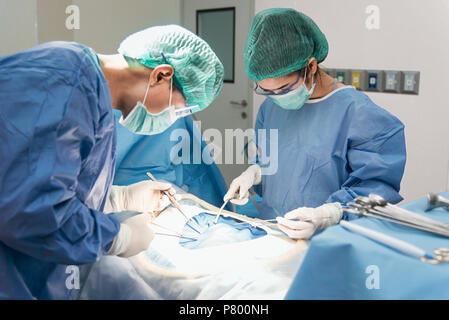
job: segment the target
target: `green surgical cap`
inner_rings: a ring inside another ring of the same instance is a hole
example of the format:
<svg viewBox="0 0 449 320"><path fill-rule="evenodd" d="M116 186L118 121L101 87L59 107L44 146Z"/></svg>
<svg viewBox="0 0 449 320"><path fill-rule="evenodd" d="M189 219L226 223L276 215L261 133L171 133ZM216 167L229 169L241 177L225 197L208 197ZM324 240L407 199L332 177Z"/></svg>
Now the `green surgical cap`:
<svg viewBox="0 0 449 320"><path fill-rule="evenodd" d="M143 65L149 68L154 68L163 64L168 64L172 66L174 70L174 82L183 93L189 106L198 105L200 111L209 106L219 93L223 85L224 71L222 63L207 43L203 40L188 30L176 25L154 26L130 35L122 41L118 49L119 53L125 56L136 60Z"/></svg>
<svg viewBox="0 0 449 320"><path fill-rule="evenodd" d="M328 53L328 43L324 35L313 21L308 16L293 9L283 8L273 8L259 12L254 18L248 35L244 53L246 72L251 79L256 82L268 78L278 78L299 70L305 67L310 58L315 57L319 63L325 59Z"/></svg>

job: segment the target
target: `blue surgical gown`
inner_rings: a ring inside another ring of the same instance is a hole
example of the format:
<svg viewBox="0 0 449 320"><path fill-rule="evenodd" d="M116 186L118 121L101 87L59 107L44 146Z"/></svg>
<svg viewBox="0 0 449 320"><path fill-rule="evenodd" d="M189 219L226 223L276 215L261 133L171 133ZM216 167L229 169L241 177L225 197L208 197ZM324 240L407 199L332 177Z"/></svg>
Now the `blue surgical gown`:
<svg viewBox="0 0 449 320"><path fill-rule="evenodd" d="M117 146L117 157L115 175L113 185L128 185L148 179L146 172L150 172L158 179L169 182L194 195L220 208L223 202L223 197L226 191L226 185L222 176L197 128L190 117L186 117L179 119L168 129L158 135L140 135L132 133L118 122L121 116L121 111L114 110L117 121L116 125L118 141ZM174 151L178 152L179 162L173 157Z"/></svg>
<svg viewBox="0 0 449 320"><path fill-rule="evenodd" d="M79 44L66 42L53 42L34 47L23 52L0 58L0 277L0 298L19 299L69 299L71 285L77 285L69 276L77 276L68 266L95 262L110 246L119 229L118 219L101 213L112 182L115 160L116 134L109 89L98 63L98 59L92 50Z"/></svg>
<svg viewBox="0 0 449 320"><path fill-rule="evenodd" d="M254 188L262 197L260 218L265 219L283 215L288 212L299 207L317 207L325 203L338 202L344 205L358 196L365 196L371 193L379 194L392 204L402 200L399 191L406 159L406 151L403 124L394 116L372 102L368 96L352 87L341 87L322 99L308 102L299 110L284 110L268 98L261 105L256 122L256 137L260 155L266 154L272 167L276 158L276 152L270 153L270 129L278 129L277 171L273 174L263 176L262 183ZM262 135L266 140L258 138L259 129L266 129L266 134ZM269 168L267 161L260 158L258 160L262 167Z"/></svg>

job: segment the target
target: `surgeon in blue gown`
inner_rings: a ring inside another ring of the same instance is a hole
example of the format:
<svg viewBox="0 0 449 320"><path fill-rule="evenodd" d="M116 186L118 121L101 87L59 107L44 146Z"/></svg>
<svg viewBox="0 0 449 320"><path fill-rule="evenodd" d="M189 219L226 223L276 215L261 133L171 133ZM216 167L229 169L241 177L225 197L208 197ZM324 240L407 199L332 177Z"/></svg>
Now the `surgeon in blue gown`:
<svg viewBox="0 0 449 320"><path fill-rule="evenodd" d="M222 206L222 198L226 191L226 184L210 153L204 149L208 148L190 117L184 117L178 120L168 129L158 135L140 135L132 133L119 123L122 113L118 110L114 110L117 128L117 157L115 174L113 184L121 186L133 184L147 178L146 172L151 172L157 179L169 182L177 186L186 192L190 193L216 206ZM170 159L171 150L177 150L176 146L188 146L184 150L199 150L202 156L197 163L193 152L188 155L188 160L183 163L178 163ZM182 129L186 134L180 137L174 133ZM157 153L157 158L153 155Z"/></svg>
<svg viewBox="0 0 449 320"><path fill-rule="evenodd" d="M0 195L0 299L70 299L70 291L77 288L78 266L98 261L103 255L129 257L147 249L154 235L149 227L150 215L139 214L120 223L113 215L105 215L106 209L110 212L128 211L147 212L162 210L169 203L164 191L176 196L171 184L148 181L141 181L125 186L111 186L114 175L117 139L113 108L120 110L122 114L120 121L130 131L144 135L160 134L183 117L206 108L220 92L223 80L223 66L207 43L186 29L173 25L149 28L131 35L122 42L117 55L102 55L83 45L71 42L53 42L39 45L23 52L0 58ZM154 157L161 156L155 148Z"/></svg>
<svg viewBox="0 0 449 320"><path fill-rule="evenodd" d="M276 217L280 228L292 238L308 239L318 230L339 222L342 217L342 206L356 197L374 193L380 195L392 204L402 200L399 191L406 160L404 127L400 120L373 102L368 96L352 87L343 85L325 73L318 64L325 60L328 53L327 40L316 24L307 16L293 9L274 8L262 11L255 16L249 32L244 54L247 74L256 83L255 92L266 97L259 110L256 122L256 138L259 151L257 163L251 166L233 181L224 199L239 204L247 203L248 191L252 186L261 195L260 218L267 219ZM270 130L276 130L278 141L270 141L277 136L270 134ZM271 159L277 159L277 163L268 163L266 155Z"/></svg>

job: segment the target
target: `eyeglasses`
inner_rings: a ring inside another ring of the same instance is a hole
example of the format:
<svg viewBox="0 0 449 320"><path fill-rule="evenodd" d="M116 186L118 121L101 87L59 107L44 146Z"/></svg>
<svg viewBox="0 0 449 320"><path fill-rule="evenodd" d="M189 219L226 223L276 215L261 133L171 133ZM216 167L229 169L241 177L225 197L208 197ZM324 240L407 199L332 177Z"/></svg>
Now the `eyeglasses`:
<svg viewBox="0 0 449 320"><path fill-rule="evenodd" d="M296 85L301 77L303 77L306 68L302 68L304 69L301 69L295 82L290 85L286 88L274 90L270 90L261 88L257 83L255 85L254 92L259 95L282 95L286 94L292 90L292 87ZM279 92L274 92L277 91Z"/></svg>

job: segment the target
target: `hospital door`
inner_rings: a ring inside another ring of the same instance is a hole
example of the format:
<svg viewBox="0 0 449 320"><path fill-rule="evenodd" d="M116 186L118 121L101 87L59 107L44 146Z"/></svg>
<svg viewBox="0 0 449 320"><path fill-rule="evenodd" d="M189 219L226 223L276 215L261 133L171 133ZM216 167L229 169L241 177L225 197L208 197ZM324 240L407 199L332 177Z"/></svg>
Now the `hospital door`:
<svg viewBox="0 0 449 320"><path fill-rule="evenodd" d="M236 133L235 129L241 129L245 130L253 127L252 83L245 72L243 52L248 32L254 12L254 1L250 0L243 1L239 0L183 0L182 5L183 26L197 34L209 43L224 65L224 83L222 91L214 102L205 110L194 115L194 120L200 121L200 129L207 143L213 143L216 161L228 185L237 176L248 166L246 156L242 164L237 164L237 156L242 153L241 146L237 147L237 139L231 137Z"/></svg>

